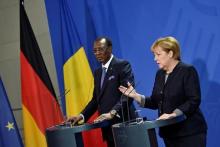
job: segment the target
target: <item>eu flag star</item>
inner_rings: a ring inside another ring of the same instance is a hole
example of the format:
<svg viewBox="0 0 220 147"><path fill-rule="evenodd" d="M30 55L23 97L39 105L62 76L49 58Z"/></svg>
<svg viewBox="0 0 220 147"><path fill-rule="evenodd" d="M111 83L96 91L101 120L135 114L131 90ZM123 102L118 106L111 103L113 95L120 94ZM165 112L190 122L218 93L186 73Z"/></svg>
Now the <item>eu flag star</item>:
<svg viewBox="0 0 220 147"><path fill-rule="evenodd" d="M8 129L9 132L11 129L14 129L14 123L12 122L13 123L8 122L8 123L5 127L9 128Z"/></svg>

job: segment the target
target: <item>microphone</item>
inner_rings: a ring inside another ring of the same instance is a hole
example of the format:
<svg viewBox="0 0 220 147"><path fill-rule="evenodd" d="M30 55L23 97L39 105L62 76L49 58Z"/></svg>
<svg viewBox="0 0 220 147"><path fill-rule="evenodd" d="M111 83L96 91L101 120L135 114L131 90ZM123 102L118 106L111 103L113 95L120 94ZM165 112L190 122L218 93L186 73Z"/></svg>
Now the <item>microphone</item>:
<svg viewBox="0 0 220 147"><path fill-rule="evenodd" d="M58 102L58 104L60 108L62 111L63 114L63 109L61 104L61 100L63 96L64 98L70 91L70 89L65 89L64 92L63 92L58 96L56 97Z"/></svg>
<svg viewBox="0 0 220 147"><path fill-rule="evenodd" d="M129 103L128 99L130 98L128 98L131 92L133 92L135 90L134 85L135 84L132 84L130 85L134 87L132 89L129 93L127 97L126 95L126 102L127 106L125 107L127 107L128 115L128 123L130 120L130 114L129 107ZM136 85L136 87L139 85L140 81L138 81ZM126 88L126 90L127 90L127 89Z"/></svg>
<svg viewBox="0 0 220 147"><path fill-rule="evenodd" d="M61 98L66 96L70 91L70 89L65 89L65 91L61 94L58 96L56 96L56 101L55 98L53 102L55 103L56 109L55 107L57 115L59 114L59 108L61 111L63 121L64 119L65 121L65 117L61 104Z"/></svg>
<svg viewBox="0 0 220 147"><path fill-rule="evenodd" d="M127 92L128 88L121 94L120 100L121 106L122 116L123 124L125 121L124 111L123 104L123 96L126 96L124 94ZM126 98L126 106L127 104L126 108L128 113L128 120L130 120L129 106L127 105L129 105L128 102L128 98L124 97ZM131 86L134 86L134 81L132 84L131 82ZM133 88L131 92L134 90L134 87ZM130 94L130 93L129 92L129 94Z"/></svg>

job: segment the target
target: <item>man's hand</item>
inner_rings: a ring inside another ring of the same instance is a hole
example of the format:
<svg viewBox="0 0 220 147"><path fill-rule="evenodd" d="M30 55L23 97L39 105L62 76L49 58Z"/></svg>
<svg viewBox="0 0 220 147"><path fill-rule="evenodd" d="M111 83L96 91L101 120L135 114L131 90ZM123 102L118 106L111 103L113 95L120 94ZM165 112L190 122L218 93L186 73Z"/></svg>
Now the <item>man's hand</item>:
<svg viewBox="0 0 220 147"><path fill-rule="evenodd" d="M113 118L114 116L109 113L111 112L102 114L95 119L94 122L96 123L101 122L105 120L109 120Z"/></svg>
<svg viewBox="0 0 220 147"><path fill-rule="evenodd" d="M65 122L69 122L73 125L74 125L79 122L79 121L83 119L84 118L80 115L76 116L74 116L67 118Z"/></svg>

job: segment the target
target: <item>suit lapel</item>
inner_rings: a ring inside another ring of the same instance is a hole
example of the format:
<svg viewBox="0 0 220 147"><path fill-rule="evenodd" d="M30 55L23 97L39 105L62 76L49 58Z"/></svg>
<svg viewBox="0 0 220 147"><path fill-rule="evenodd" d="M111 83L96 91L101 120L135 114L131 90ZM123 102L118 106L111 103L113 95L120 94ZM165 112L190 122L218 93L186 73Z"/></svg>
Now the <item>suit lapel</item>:
<svg viewBox="0 0 220 147"><path fill-rule="evenodd" d="M108 83L109 79L108 81L110 75L112 75L112 71L113 71L111 66L109 66L108 70L105 77L102 88L101 87L101 91L104 91L105 88Z"/></svg>
<svg viewBox="0 0 220 147"><path fill-rule="evenodd" d="M105 90L105 89L109 82L109 77L112 76L114 68L113 70L113 66L116 61L114 57L113 58L109 66L104 80L102 88L100 88L100 86L101 78L99 78L99 89L100 89L99 98L97 99L99 99Z"/></svg>
<svg viewBox="0 0 220 147"><path fill-rule="evenodd" d="M101 84L100 86L101 80L102 70L103 69L99 68L96 76L97 78L96 77L97 81L96 85L97 84L98 91L100 94L101 86L100 88Z"/></svg>

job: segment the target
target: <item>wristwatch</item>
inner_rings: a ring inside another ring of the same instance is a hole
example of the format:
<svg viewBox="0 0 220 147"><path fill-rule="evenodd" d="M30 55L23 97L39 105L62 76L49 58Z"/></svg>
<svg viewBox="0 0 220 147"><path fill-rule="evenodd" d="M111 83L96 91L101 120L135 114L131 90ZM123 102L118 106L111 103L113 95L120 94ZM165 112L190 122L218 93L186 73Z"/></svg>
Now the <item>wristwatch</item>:
<svg viewBox="0 0 220 147"><path fill-rule="evenodd" d="M111 116L114 117L116 116L120 118L120 117L117 112L117 111L113 109L113 110L110 111Z"/></svg>

